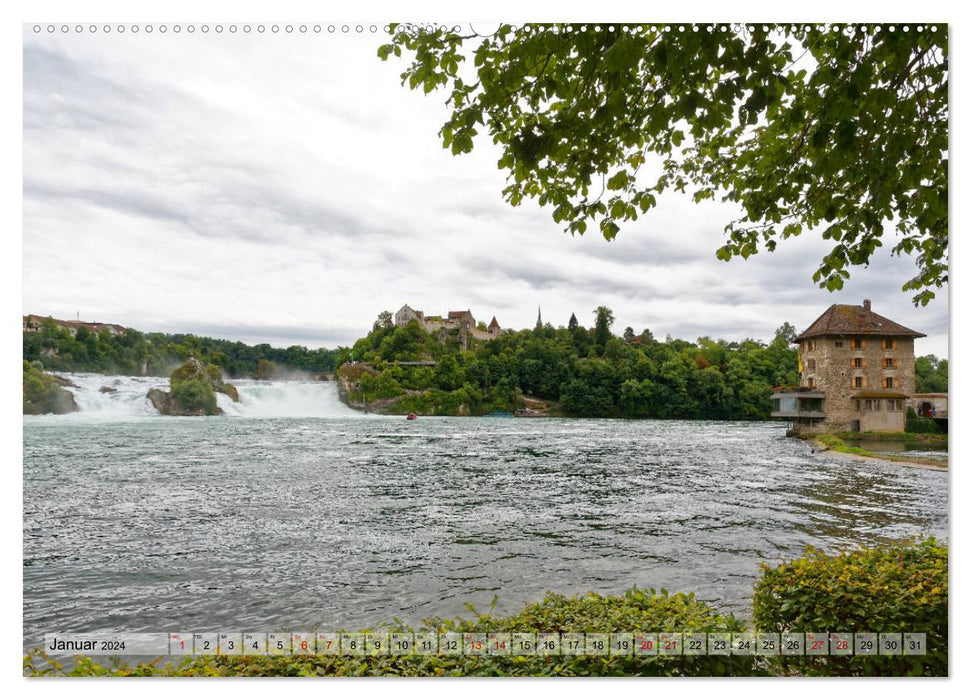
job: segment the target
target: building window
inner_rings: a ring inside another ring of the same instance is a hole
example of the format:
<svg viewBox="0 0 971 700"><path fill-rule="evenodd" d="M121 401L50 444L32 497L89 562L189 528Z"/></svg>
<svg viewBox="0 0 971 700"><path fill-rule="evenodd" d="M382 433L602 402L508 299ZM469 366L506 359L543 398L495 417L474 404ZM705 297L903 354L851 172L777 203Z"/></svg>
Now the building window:
<svg viewBox="0 0 971 700"><path fill-rule="evenodd" d="M895 358L886 357L884 360L884 369L896 369L896 362Z"/></svg>
<svg viewBox="0 0 971 700"><path fill-rule="evenodd" d="M812 352L815 348L815 341L813 340L807 340L806 342L805 349L808 352Z"/></svg>
<svg viewBox="0 0 971 700"><path fill-rule="evenodd" d="M896 350L896 339L884 339L882 344L883 350Z"/></svg>
<svg viewBox="0 0 971 700"><path fill-rule="evenodd" d="M863 368L864 366L863 358L857 357L853 358L853 362L852 366L855 368Z"/></svg>
<svg viewBox="0 0 971 700"><path fill-rule="evenodd" d="M854 339L852 342L852 348L858 350L865 348L865 342L861 339Z"/></svg>
<svg viewBox="0 0 971 700"><path fill-rule="evenodd" d="M863 388L864 378L859 376L853 378L853 388Z"/></svg>
<svg viewBox="0 0 971 700"><path fill-rule="evenodd" d="M807 370L815 371L816 367L816 363L815 359L808 359L806 365Z"/></svg>
<svg viewBox="0 0 971 700"><path fill-rule="evenodd" d="M879 411L881 407L881 399L864 399L864 411Z"/></svg>
<svg viewBox="0 0 971 700"><path fill-rule="evenodd" d="M903 411L903 399L887 399L887 411Z"/></svg>
<svg viewBox="0 0 971 700"><path fill-rule="evenodd" d="M885 377L883 381L884 388L890 389L894 388L894 377Z"/></svg>
<svg viewBox="0 0 971 700"><path fill-rule="evenodd" d="M843 341L840 341L838 340L834 342L835 347L838 348L842 348L843 346Z"/></svg>
<svg viewBox="0 0 971 700"><path fill-rule="evenodd" d="M815 379L812 377L808 377L806 380L806 386L809 388L815 388Z"/></svg>

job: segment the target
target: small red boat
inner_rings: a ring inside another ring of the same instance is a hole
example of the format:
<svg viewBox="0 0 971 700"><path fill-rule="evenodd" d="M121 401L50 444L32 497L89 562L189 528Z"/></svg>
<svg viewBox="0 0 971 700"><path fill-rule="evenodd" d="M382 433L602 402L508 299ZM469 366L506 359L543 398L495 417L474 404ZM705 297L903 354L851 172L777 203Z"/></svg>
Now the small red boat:
<svg viewBox="0 0 971 700"><path fill-rule="evenodd" d="M406 417L407 420L416 420L418 416L414 413L408 413Z"/></svg>

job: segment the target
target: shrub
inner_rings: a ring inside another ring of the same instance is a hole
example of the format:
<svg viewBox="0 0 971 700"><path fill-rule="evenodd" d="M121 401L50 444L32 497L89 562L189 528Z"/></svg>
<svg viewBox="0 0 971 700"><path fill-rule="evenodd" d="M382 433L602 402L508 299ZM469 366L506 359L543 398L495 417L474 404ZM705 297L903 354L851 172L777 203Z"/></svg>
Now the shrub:
<svg viewBox="0 0 971 700"><path fill-rule="evenodd" d="M763 564L761 577L756 586L753 603L753 618L756 629L775 632L926 632L927 656L870 656L781 658L777 663L785 670L795 670L808 675L919 675L946 676L948 643L948 548L929 537L914 543L895 544L830 556L810 547L805 557L774 567Z"/></svg>
<svg viewBox="0 0 971 700"><path fill-rule="evenodd" d="M571 597L549 592L541 602L526 605L520 612L504 617L476 613L474 619L455 621L444 621L434 626L441 630L456 631L531 632L535 631L605 633L622 631L741 632L746 626L731 614L722 615L690 593L669 594L666 590L642 589L634 587L621 595L604 596L593 592ZM687 656L625 657L565 657L525 657L520 670L509 675L558 676L742 676L760 675L751 657Z"/></svg>
<svg viewBox="0 0 971 700"><path fill-rule="evenodd" d="M402 415L413 412L420 415L431 415L434 411L435 406L441 392L431 390L419 393L411 393L404 395L395 402L390 408L390 412Z"/></svg>
<svg viewBox="0 0 971 700"><path fill-rule="evenodd" d="M207 382L200 379L188 379L181 382L172 384L172 395L186 412L200 412L206 415L213 415L216 411L216 398L212 386Z"/></svg>
<svg viewBox="0 0 971 700"><path fill-rule="evenodd" d="M387 369L377 374L364 374L360 379L360 389L363 395L369 400L394 398L405 393L405 391Z"/></svg>
<svg viewBox="0 0 971 700"><path fill-rule="evenodd" d="M913 408L908 408L906 418L905 431L909 433L938 433L942 432L936 421L930 418L918 417Z"/></svg>
<svg viewBox="0 0 971 700"><path fill-rule="evenodd" d="M765 675L751 657L685 656L649 657L586 656L518 656L498 657L421 655L362 657L340 656L286 657L229 656L189 658L180 664L161 667L150 665L101 667L87 659L70 671L38 652L24 658L24 675L156 675L179 676L587 676L686 676ZM427 620L421 631L457 632L574 631L599 632L647 630L716 632L739 631L743 626L732 616L723 616L691 595L633 589L621 596L603 596L592 593L568 598L557 594L548 594L544 600L527 606L519 612L505 617L475 612L471 619ZM405 626L387 626L388 631L406 631Z"/></svg>

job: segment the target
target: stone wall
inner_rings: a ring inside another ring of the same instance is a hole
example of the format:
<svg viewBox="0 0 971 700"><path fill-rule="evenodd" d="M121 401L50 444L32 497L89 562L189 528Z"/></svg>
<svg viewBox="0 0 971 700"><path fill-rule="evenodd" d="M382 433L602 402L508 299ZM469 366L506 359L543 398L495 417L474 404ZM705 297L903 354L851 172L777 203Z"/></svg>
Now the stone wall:
<svg viewBox="0 0 971 700"><path fill-rule="evenodd" d="M472 328L472 335L475 339L480 340L486 341L491 340L499 336L498 332L484 331L477 328Z"/></svg>
<svg viewBox="0 0 971 700"><path fill-rule="evenodd" d="M407 325L411 320L416 319L422 324L424 316L421 311L416 311L404 305L399 311L394 314L394 322L397 327L401 327Z"/></svg>
<svg viewBox="0 0 971 700"><path fill-rule="evenodd" d="M831 432L847 431L853 429L853 421L860 421L860 430L893 431L904 429L906 399L901 401L901 410L888 410L888 399L879 397L880 407L876 410L869 410L856 395L872 393L891 393L911 397L915 392L914 344L913 338L892 338L893 347L884 347L884 338L874 336L857 338L828 336L802 341L799 350L802 367L802 386L810 386L826 393L826 420L815 427L814 431ZM889 387L884 383L888 379L893 379L893 386ZM888 358L892 360L892 366L888 367L885 362Z"/></svg>

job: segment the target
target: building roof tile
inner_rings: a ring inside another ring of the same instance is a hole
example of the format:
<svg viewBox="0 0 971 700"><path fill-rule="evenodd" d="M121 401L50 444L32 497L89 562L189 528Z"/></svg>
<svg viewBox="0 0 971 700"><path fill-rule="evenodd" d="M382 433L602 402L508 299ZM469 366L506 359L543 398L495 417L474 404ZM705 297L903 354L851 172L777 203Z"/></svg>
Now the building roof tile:
<svg viewBox="0 0 971 700"><path fill-rule="evenodd" d="M888 336L917 338L926 336L925 334L909 329L872 311L868 300L861 306L855 305L833 304L803 332L795 338L795 343L805 339L824 336Z"/></svg>

